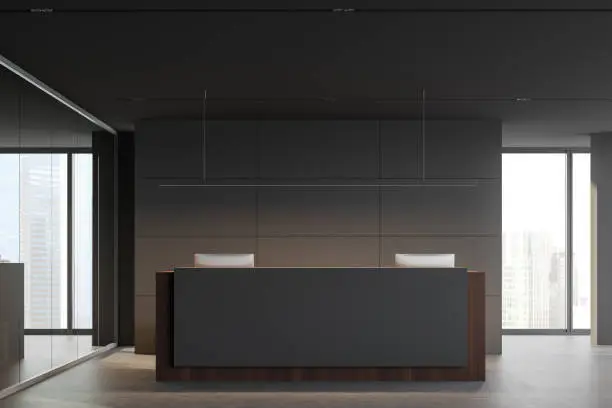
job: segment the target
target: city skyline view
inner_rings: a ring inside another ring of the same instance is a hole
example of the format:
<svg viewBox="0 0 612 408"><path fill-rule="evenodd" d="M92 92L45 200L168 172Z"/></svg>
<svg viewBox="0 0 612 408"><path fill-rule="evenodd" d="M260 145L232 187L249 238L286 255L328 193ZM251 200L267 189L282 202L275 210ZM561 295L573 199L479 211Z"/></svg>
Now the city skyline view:
<svg viewBox="0 0 612 408"><path fill-rule="evenodd" d="M62 329L68 327L68 289L67 278L68 262L73 262L73 308L72 312L74 328L90 328L92 323L92 165L91 154L73 154L73 260L68 260L68 159L66 154L0 154L0 188L3 192L3 198L0 202L0 256L10 261L24 263L24 312L26 329Z"/></svg>
<svg viewBox="0 0 612 408"><path fill-rule="evenodd" d="M567 324L567 223L566 154L537 153L514 154L503 154L503 184L502 283L502 327L506 329L567 329ZM572 290L571 295L573 329L590 329L590 154L573 154L572 195Z"/></svg>

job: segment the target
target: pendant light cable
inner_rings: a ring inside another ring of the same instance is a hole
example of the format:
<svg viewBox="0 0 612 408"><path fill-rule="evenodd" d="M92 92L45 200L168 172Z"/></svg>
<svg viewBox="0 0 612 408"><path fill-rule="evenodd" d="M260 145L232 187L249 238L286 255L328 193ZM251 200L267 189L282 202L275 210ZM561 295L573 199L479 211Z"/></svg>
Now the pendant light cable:
<svg viewBox="0 0 612 408"><path fill-rule="evenodd" d="M206 120L207 98L207 90L205 89L203 94L202 103L202 121L201 125L202 143L202 184L206 184L207 179L206 168L207 163L206 156Z"/></svg>
<svg viewBox="0 0 612 408"><path fill-rule="evenodd" d="M420 100L421 98L421 158L421 181L425 183L425 147L425 115L426 113L425 108L426 92L424 88L421 91Z"/></svg>

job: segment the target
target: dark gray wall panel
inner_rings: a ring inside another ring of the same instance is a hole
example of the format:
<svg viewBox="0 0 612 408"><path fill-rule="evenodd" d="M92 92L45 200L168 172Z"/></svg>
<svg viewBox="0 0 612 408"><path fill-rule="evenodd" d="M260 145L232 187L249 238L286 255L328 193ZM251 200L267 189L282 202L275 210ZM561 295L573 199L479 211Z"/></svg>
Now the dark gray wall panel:
<svg viewBox="0 0 612 408"><path fill-rule="evenodd" d="M266 179L291 178L377 178L379 173L378 164L378 121L335 121L264 121L260 123L261 157L261 176Z"/></svg>
<svg viewBox="0 0 612 408"><path fill-rule="evenodd" d="M380 121L380 135L382 166L381 164L382 178L415 178L419 177L420 151L419 143L421 132L421 125L419 121L403 121L397 120L393 121Z"/></svg>
<svg viewBox="0 0 612 408"><path fill-rule="evenodd" d="M472 186L434 187L387 187L383 189L382 202L382 216L383 234L417 233L422 234L501 234L501 189L500 182L487 182Z"/></svg>
<svg viewBox="0 0 612 408"><path fill-rule="evenodd" d="M257 121L207 121L206 144L206 178L252 178L257 177L258 169L258 154Z"/></svg>
<svg viewBox="0 0 612 408"><path fill-rule="evenodd" d="M93 228L93 236L97 246L93 253L93 331L92 342L94 346L104 346L117 341L118 319L118 297L117 288L119 272L118 267L118 197L117 136L112 135L105 132L94 132L93 137L93 177L94 181Z"/></svg>
<svg viewBox="0 0 612 408"><path fill-rule="evenodd" d="M473 270L484 272L486 277L486 295L501 295L501 241L499 237L384 237L382 243L382 260L383 266L395 266L395 254L400 253L455 253L456 267L463 267Z"/></svg>
<svg viewBox="0 0 612 408"><path fill-rule="evenodd" d="M117 139L117 174L118 184L117 188L118 210L117 255L119 308L118 312L119 324L119 337L118 346L134 345L134 306L135 282L135 243L134 216L135 210L134 179L134 135L130 132L121 132Z"/></svg>
<svg viewBox="0 0 612 408"><path fill-rule="evenodd" d="M374 188L270 188L264 188L259 191L259 234L265 236L269 235L350 234L378 234L378 190Z"/></svg>
<svg viewBox="0 0 612 408"><path fill-rule="evenodd" d="M472 187L381 187L382 193L375 187L222 187L159 188L159 184L200 184L202 174L200 121L168 121L146 121L138 127L136 146L136 162L141 170L136 176L136 294L153 294L155 270L175 264L191 265L193 252L255 252L257 266L302 266L374 266L392 264L394 252L457 252L459 265L487 272L487 295L501 293L501 237L500 126L496 122L427 121L426 176L449 177L490 178ZM212 183L227 184L320 183L343 184L360 183L375 184L377 177L417 179L420 169L420 121L275 121L266 121L207 121L207 176ZM493 351L500 340L499 321L489 324L487 341ZM150 327L141 330L141 347L152 340L142 337L142 333L153 333ZM500 318L500 312L487 310L488 319Z"/></svg>
<svg viewBox="0 0 612 408"><path fill-rule="evenodd" d="M485 306L486 312L485 316L486 338L486 354L502 354L502 295L487 295L485 301Z"/></svg>
<svg viewBox="0 0 612 408"><path fill-rule="evenodd" d="M336 266L378 266L378 238L340 237L298 237L296 238L260 238L258 242L257 265L263 267L272 266L276 267L283 266L317 267Z"/></svg>
<svg viewBox="0 0 612 408"><path fill-rule="evenodd" d="M594 277L596 284L596 294L593 332L595 336L596 344L603 345L612 345L612 204L612 134L608 133L592 135L591 146L591 176L595 191L595 209L594 213L595 235L593 243L596 252Z"/></svg>
<svg viewBox="0 0 612 408"><path fill-rule="evenodd" d="M193 266L194 253L256 253L256 238L137 238L135 243L137 256L135 262L137 295L145 294L150 295L155 293L155 272L182 266L186 267Z"/></svg>
<svg viewBox="0 0 612 408"><path fill-rule="evenodd" d="M155 323L156 311L155 296L145 295L137 295L135 298L135 326L134 330L135 340L135 352L141 354L151 354L155 353Z"/></svg>
<svg viewBox="0 0 612 408"><path fill-rule="evenodd" d="M534 122L528 123L505 123L503 128L502 141L503 148L526 148L579 149L589 149L591 142L591 136L588 134L580 134L569 131L565 134L554 130L549 127L550 123L543 121L538 126L534 126Z"/></svg>
<svg viewBox="0 0 612 408"><path fill-rule="evenodd" d="M96 127L57 101L7 70L0 68L0 148L24 147L29 148L72 147L92 147L91 133Z"/></svg>
<svg viewBox="0 0 612 408"><path fill-rule="evenodd" d="M85 124L85 120L38 89L24 84L21 88L21 107L20 130L21 147L52 147L79 146L79 140L83 134L90 134L93 129L93 125Z"/></svg>
<svg viewBox="0 0 612 408"><path fill-rule="evenodd" d="M137 208L136 213L136 236L255 236L256 228L256 193L254 188L196 187L181 187L175 188L159 187L160 180L139 180L136 189ZM189 182L185 180L166 180L160 183L180 183Z"/></svg>
<svg viewBox="0 0 612 408"><path fill-rule="evenodd" d="M24 356L24 265L13 263L0 263L0 390L19 383L20 379L19 369ZM44 351L40 354L45 355Z"/></svg>
<svg viewBox="0 0 612 408"><path fill-rule="evenodd" d="M19 147L19 97L20 87L14 75L2 67L0 67L0 147Z"/></svg>
<svg viewBox="0 0 612 408"><path fill-rule="evenodd" d="M410 367L433 366L441 367L466 366L468 361L468 279L466 270L444 269L312 268L191 269L176 270L174 278L174 360L175 366L242 367Z"/></svg>
<svg viewBox="0 0 612 408"><path fill-rule="evenodd" d="M135 135L135 146L136 156L135 161L137 178L201 178L203 174L202 153L202 126L200 121L173 121L151 120L138 123Z"/></svg>
<svg viewBox="0 0 612 408"><path fill-rule="evenodd" d="M497 121L451 121L438 120L427 122L425 138L425 176L431 178L501 178L501 137L502 133L501 122Z"/></svg>

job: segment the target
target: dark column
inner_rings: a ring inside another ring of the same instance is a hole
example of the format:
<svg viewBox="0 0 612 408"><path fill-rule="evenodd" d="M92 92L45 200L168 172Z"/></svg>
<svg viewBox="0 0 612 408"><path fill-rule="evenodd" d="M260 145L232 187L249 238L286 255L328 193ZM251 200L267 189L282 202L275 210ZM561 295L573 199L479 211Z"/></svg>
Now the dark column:
<svg viewBox="0 0 612 408"><path fill-rule="evenodd" d="M603 345L612 345L612 250L612 190L612 133L607 132L592 135L591 144L591 175L593 186L592 220L593 234L592 232L594 250L592 279L595 284L593 294L592 340L594 344Z"/></svg>
<svg viewBox="0 0 612 408"><path fill-rule="evenodd" d="M104 132L94 132L92 143L94 155L94 249L93 303L93 321L94 335L92 340L93 346L104 346L117 340L117 239L117 136Z"/></svg>
<svg viewBox="0 0 612 408"><path fill-rule="evenodd" d="M134 269L134 136L132 132L119 133L118 140L118 277L119 301L118 308L119 324L118 342L119 346L134 345L134 303L135 289L134 282L135 278Z"/></svg>

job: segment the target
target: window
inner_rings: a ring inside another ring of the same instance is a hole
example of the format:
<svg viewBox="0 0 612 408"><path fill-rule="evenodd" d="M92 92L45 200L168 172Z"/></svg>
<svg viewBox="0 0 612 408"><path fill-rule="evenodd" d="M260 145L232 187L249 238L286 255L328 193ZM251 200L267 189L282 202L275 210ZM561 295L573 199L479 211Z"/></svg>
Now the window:
<svg viewBox="0 0 612 408"><path fill-rule="evenodd" d="M92 329L92 256L93 250L92 223L93 197L92 154L48 153L1 153L0 158L0 189L2 196L0 203L0 254L3 259L24 263L24 309L26 330L70 330L74 328Z"/></svg>
<svg viewBox="0 0 612 408"><path fill-rule="evenodd" d="M72 287L73 295L73 328L88 329L92 327L92 290L93 266L92 262L93 256L93 163L91 154L73 154L73 232L72 236L73 242L73 283Z"/></svg>
<svg viewBox="0 0 612 408"><path fill-rule="evenodd" d="M572 266L572 326L576 329L590 329L590 324L591 258L591 231L590 227L591 207L591 201L590 154L584 153L574 153L573 157L572 210L572 245L573 249Z"/></svg>
<svg viewBox="0 0 612 408"><path fill-rule="evenodd" d="M559 153L505 153L502 160L503 221L502 244L503 273L502 290L502 329L533 330L552 330L573 331L577 329L589 329L590 323L590 154L563 152Z"/></svg>

